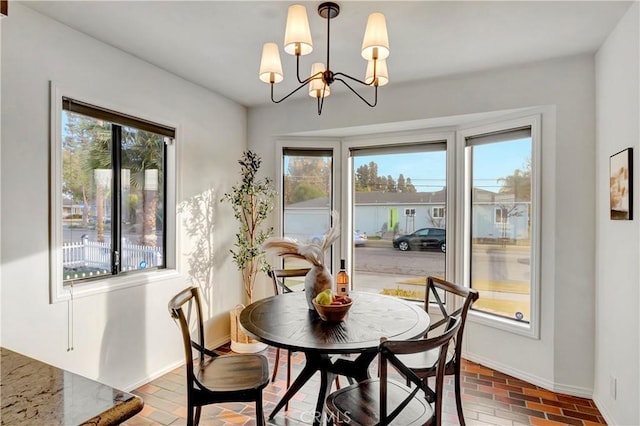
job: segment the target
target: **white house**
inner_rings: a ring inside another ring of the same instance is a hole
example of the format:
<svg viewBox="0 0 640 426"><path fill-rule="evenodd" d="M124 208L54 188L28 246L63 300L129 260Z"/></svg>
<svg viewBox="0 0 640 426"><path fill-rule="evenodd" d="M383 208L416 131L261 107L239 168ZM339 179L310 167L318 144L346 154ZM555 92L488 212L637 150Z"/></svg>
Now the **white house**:
<svg viewBox="0 0 640 426"><path fill-rule="evenodd" d="M354 203L354 230L370 235L388 238L392 236L411 233L424 227L446 228L446 189L441 191L408 193L375 191L369 192L355 192ZM473 219L477 226L474 230L473 238L485 240L517 240L529 239L529 202L515 201L513 195L496 193L479 189L474 189ZM286 235L292 238L305 240L316 234L322 234L329 226L327 213L331 208L328 198L324 197L286 205L284 209L284 221L286 225Z"/></svg>

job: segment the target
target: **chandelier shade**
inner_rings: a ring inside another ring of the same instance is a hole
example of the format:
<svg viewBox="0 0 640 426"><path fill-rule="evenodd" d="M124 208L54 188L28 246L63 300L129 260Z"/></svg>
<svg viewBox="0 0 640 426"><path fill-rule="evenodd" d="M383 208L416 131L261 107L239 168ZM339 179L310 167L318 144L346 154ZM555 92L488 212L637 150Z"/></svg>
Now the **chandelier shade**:
<svg viewBox="0 0 640 426"><path fill-rule="evenodd" d="M280 83L283 79L283 74L278 47L276 43L269 42L263 45L262 57L261 59L259 75L260 80L266 83Z"/></svg>
<svg viewBox="0 0 640 426"><path fill-rule="evenodd" d="M312 39L306 9L304 5L294 4L289 7L286 25L284 44L284 48L285 52L291 55L296 55L297 51L299 55L306 55L312 52L313 48Z"/></svg>
<svg viewBox="0 0 640 426"><path fill-rule="evenodd" d="M284 52L296 56L296 75L299 86L280 99L274 99L274 85L280 82L284 79L278 46L273 42L264 43L260 65L259 79L264 82L270 84L272 102L280 103L308 85L308 95L317 99L317 113L321 115L325 98L331 94L331 85L338 80L370 107L376 107L378 99L378 87L388 84L389 80L386 59L390 53L385 16L379 12L371 13L367 22L360 55L368 62L364 79L357 78L343 72L334 72L331 68L330 56L331 36L330 32L332 20L340 14L340 6L333 2L323 2L318 7L318 14L327 21L326 61L313 63L310 75L303 79L300 72L300 57L312 53L313 45L306 9L303 5L297 4L291 5L288 10L284 41ZM368 100L351 86L355 83L372 88L374 96L373 102Z"/></svg>
<svg viewBox="0 0 640 426"><path fill-rule="evenodd" d="M366 84L376 84L377 86L383 86L387 84L389 80L387 67L386 60L380 60L376 61L369 61L367 65L365 80ZM376 69L374 75L374 65ZM378 79L377 83L373 80Z"/></svg>
<svg viewBox="0 0 640 426"><path fill-rule="evenodd" d="M381 13L372 13L368 19L362 46L362 56L365 60L370 61L375 59L384 60L389 56L389 44L385 16Z"/></svg>
<svg viewBox="0 0 640 426"><path fill-rule="evenodd" d="M330 86L324 83L322 76L325 70L325 67L323 63L314 63L312 67L309 86L309 96L317 98L330 96Z"/></svg>

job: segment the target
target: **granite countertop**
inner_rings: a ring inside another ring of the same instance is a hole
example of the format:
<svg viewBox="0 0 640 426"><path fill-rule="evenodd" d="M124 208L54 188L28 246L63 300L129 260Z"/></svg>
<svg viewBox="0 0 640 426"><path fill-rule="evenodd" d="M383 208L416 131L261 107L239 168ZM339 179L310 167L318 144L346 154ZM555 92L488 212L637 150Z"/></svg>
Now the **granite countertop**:
<svg viewBox="0 0 640 426"><path fill-rule="evenodd" d="M0 417L2 425L22 425L26 424L51 425L110 425L119 424L142 410L143 402L141 398L67 371L52 366L1 347L1 378L0 387L1 409Z"/></svg>

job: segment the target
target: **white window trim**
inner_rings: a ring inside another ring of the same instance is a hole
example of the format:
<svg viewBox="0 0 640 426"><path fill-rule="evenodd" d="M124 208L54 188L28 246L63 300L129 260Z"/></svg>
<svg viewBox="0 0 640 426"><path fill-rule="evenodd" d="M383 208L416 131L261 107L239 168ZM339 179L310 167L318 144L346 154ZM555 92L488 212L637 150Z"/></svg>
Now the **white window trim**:
<svg viewBox="0 0 640 426"><path fill-rule="evenodd" d="M276 141L275 158L276 159L274 185L277 185L276 190L278 193L277 206L274 210L274 216L275 220L274 229L274 235L283 236L283 199L284 195L283 164L283 157L284 149L325 149L333 151L332 164L332 180L331 187L332 195L331 204L333 209L341 213L341 231L342 235L351 235L349 234L344 234L344 229L345 221L342 214L342 201L341 188L339 184L342 174L342 165L340 152L340 141L335 138L281 138ZM342 248L333 247L331 271L338 271L341 252ZM347 264L351 264L350 260Z"/></svg>
<svg viewBox="0 0 640 426"><path fill-rule="evenodd" d="M503 211L508 209L501 207L496 207L494 210L494 224L498 225L502 225L509 224L509 216L503 217L502 212ZM498 221L498 211L500 211L500 215L501 221Z"/></svg>
<svg viewBox="0 0 640 426"><path fill-rule="evenodd" d="M447 140L447 208L445 212L447 227L447 240L457 243L457 250L447 250L446 276L457 282L468 284L468 243L464 237L470 230L464 219L469 213L466 208L464 187L465 177L465 136L530 125L532 134L532 170L533 176L532 207L532 218L534 222L532 226L531 281L531 318L528 324L474 311L469 314L469 321L536 339L540 338L540 284L541 182L541 108L532 108L521 112L506 114L498 119L470 125L395 132L386 134L366 134L342 138L304 138L300 137L280 140L276 142L276 181L282 194L282 147L317 148L334 148L334 208L338 210L344 219L353 215L349 191L352 173L349 157L351 148L401 145L415 143L425 143ZM347 237L333 259L346 258L349 265L353 265L349 249L351 242ZM276 211L276 232L281 233L282 213L280 204ZM342 220L342 231L344 235L353 235L348 228L351 221ZM346 164L345 171L347 179L342 179L342 164ZM339 146L343 147L341 155L337 155Z"/></svg>
<svg viewBox="0 0 640 426"><path fill-rule="evenodd" d="M438 215L435 214L437 210L439 213L441 209L444 213L446 210L446 208L444 207L432 207L431 213L433 218L436 219L440 219L445 218L446 213L442 215L438 214Z"/></svg>
<svg viewBox="0 0 640 426"><path fill-rule="evenodd" d="M532 228L531 242L532 246L531 257L531 312L529 324L516 321L476 311L470 310L468 318L470 322L474 322L528 337L536 339L540 339L540 304L541 298L540 291L541 285L540 280L541 216L541 113L532 115L530 113L522 117L502 120L478 126L461 128L457 133L458 164L465 165L457 170L457 177L460 184L457 193L458 205L462 206L457 213L457 220L459 232L457 242L461 250L457 250L459 259L456 278L469 287L470 269L470 239L464 237L470 233L469 221L465 220L470 214L468 183L465 179L467 175L466 170L469 166L465 153L466 137L526 126L531 126L532 152L531 166L532 172Z"/></svg>
<svg viewBox="0 0 640 426"><path fill-rule="evenodd" d="M389 134L371 134L354 136L343 139L342 144L342 161L349 165L347 172L348 179L343 182L344 204L348 210L349 217L353 218L352 201L353 194L348 189L352 187L351 176L353 176L352 164L349 160L351 148L378 147L389 147L420 143L434 143L446 141L446 156L447 160L446 169L447 205L451 206L445 213L447 223L456 223L451 216L456 209L455 184L455 133L453 128L440 128L388 133ZM451 250L447 250L445 254L446 258L445 265L445 275L453 278L455 270L455 259ZM350 240L343 248L342 256L349 256L348 264L353 265L349 248L353 244ZM447 240L455 241L456 230L454 226L447 226ZM348 235L353 235L347 229Z"/></svg>
<svg viewBox="0 0 640 426"><path fill-rule="evenodd" d="M64 302L72 298L84 297L179 277L176 254L178 250L176 201L178 197L179 153L180 128L174 124L160 121L137 111L126 110L110 102L106 102L68 88L64 88L55 82L50 81L50 120L51 124L50 189L50 303ZM167 170L166 183L167 187L165 213L166 232L164 237L166 242L165 269L92 280L65 286L62 277L62 245L63 241L62 228L62 156L61 152L62 142L62 96L79 100L91 104L172 127L176 129L176 141L167 147Z"/></svg>

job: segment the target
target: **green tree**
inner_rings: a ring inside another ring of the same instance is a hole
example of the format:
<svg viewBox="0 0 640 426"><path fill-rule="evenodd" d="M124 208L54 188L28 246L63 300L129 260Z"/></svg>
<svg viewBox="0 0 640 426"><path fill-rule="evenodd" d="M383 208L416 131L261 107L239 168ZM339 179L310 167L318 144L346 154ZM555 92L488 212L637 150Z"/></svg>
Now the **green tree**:
<svg viewBox="0 0 640 426"><path fill-rule="evenodd" d="M77 202L80 196L87 212L90 204L89 200L95 197L96 213L96 231L98 241L104 241L104 200L110 196L113 146L111 124L103 121L67 112L66 136L63 150L64 190ZM158 215L159 193L158 188L163 186L163 136L131 128L123 128L121 144L121 169L130 171L128 186L123 182L123 187L132 187L141 195L143 216L140 243L149 246L156 246L156 219ZM134 205L139 202L134 193L126 197Z"/></svg>
<svg viewBox="0 0 640 426"><path fill-rule="evenodd" d="M369 181L369 175L370 173L368 165L364 164L357 168L356 173L356 179L355 186L357 192L367 192L372 190L368 185Z"/></svg>
<svg viewBox="0 0 640 426"><path fill-rule="evenodd" d="M164 152L163 148L164 140L162 136L137 129L125 128L122 133L122 168L130 170L130 185L142 194L142 208L143 216L140 243L146 246L157 246L156 230L157 224L159 197L159 188L163 187L163 176Z"/></svg>
<svg viewBox="0 0 640 426"><path fill-rule="evenodd" d="M394 179L391 175L388 175L386 179L386 191L389 192L397 192L397 188L396 183Z"/></svg>
<svg viewBox="0 0 640 426"><path fill-rule="evenodd" d="M325 157L291 156L289 160L288 168L284 178L285 200L285 205L297 202L305 201L312 198L324 197L328 197L330 190L330 185L331 165L329 160ZM304 185L304 188L315 188L314 192L307 189L296 190L299 185ZM310 198L299 198L303 194L307 194ZM294 201L293 194L298 194Z"/></svg>
<svg viewBox="0 0 640 426"><path fill-rule="evenodd" d="M368 165L369 172L368 175L367 186L369 189L374 191L379 190L380 184L380 178L378 175L378 166L375 162L371 161Z"/></svg>
<svg viewBox="0 0 640 426"><path fill-rule="evenodd" d="M407 178L406 181L406 187L405 192L410 193L416 193L417 191L415 187L412 183L411 178Z"/></svg>
<svg viewBox="0 0 640 426"><path fill-rule="evenodd" d="M402 174L403 173L399 174L397 182L397 188L398 192L406 192L406 183L404 175Z"/></svg>
<svg viewBox="0 0 640 426"><path fill-rule="evenodd" d="M497 182L501 185L499 192L503 194L514 194L514 201L531 201L531 163L530 159L524 164L522 169L517 169L510 175L498 179Z"/></svg>
<svg viewBox="0 0 640 426"><path fill-rule="evenodd" d="M294 188L291 194L291 203L296 203L313 199L325 197L327 195L323 191L316 187L306 183L301 183Z"/></svg>
<svg viewBox="0 0 640 426"><path fill-rule="evenodd" d="M95 197L96 203L96 212L97 220L96 225L97 241L104 241L104 197L109 196L108 188L97 184L96 174L95 170L111 170L111 126L98 120L67 112L67 121L65 129L65 136L62 149L63 171L63 191L76 203L82 202L84 204L83 221L86 226L89 213L90 200Z"/></svg>

